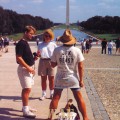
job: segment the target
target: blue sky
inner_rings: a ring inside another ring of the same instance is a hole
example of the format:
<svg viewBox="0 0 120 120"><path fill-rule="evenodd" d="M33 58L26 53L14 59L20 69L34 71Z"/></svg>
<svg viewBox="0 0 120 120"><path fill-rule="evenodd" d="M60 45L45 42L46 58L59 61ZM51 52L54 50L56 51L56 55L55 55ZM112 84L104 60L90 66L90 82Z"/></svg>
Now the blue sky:
<svg viewBox="0 0 120 120"><path fill-rule="evenodd" d="M34 16L40 16L44 18L47 18L54 22L60 22L65 23L66 21L66 0L0 0L0 7L1 5L4 9L8 9L18 12L16 13L25 14L30 14ZM107 16L105 15L114 16L120 16L120 0L70 0L70 22L77 22L79 19L80 23L81 21L85 21L89 18L97 15L102 16Z"/></svg>

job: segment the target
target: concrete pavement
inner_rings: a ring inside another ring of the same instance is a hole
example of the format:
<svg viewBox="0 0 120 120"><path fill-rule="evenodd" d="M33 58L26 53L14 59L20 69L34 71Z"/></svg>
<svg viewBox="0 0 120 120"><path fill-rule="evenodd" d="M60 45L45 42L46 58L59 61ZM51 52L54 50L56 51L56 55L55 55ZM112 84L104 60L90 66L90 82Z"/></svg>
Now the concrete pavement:
<svg viewBox="0 0 120 120"><path fill-rule="evenodd" d="M9 120L13 119L14 120L18 120L25 119L22 115L21 109L22 105L21 96L21 90L22 90L18 79L17 72L17 65L15 57L15 46L9 46L9 52L7 53L2 53L2 57L0 57L0 120ZM39 120L44 120L48 117L49 111L49 105L51 100L50 99L45 99L44 101L40 101L39 98L41 96L41 92L40 77L36 74L35 78L35 84L33 87L30 97L29 105L34 108L37 109L36 115L37 115L36 119ZM91 107L90 101L86 92L86 90L87 89L83 88L81 90L86 103L88 115L90 119L91 120L95 120L95 117L93 116L94 112ZM62 108L66 105L67 99L67 90L65 89L62 94L62 96L60 100L58 108L56 112L56 113L60 111L60 108ZM69 95L68 98L72 98L74 101L75 106L77 104L73 98L72 92L69 89L68 91ZM34 45L31 46L33 52L37 50L36 46ZM35 64L36 70L36 72L37 74L38 61L38 59ZM47 87L47 97L49 98L49 91ZM83 79L86 79L86 75L85 78ZM57 116L54 117L57 118ZM82 120L82 116L81 119ZM87 82L86 83L87 85Z"/></svg>

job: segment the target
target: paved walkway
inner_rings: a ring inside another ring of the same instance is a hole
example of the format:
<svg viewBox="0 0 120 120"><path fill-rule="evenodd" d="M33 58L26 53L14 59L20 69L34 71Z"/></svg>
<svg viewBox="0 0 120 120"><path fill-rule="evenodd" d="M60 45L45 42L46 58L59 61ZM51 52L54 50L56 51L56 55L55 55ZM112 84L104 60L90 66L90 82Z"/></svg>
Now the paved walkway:
<svg viewBox="0 0 120 120"><path fill-rule="evenodd" d="M13 46L9 46L9 52L7 53L2 53L2 57L0 57L0 120L7 120L11 119L18 120L24 119L22 120L26 119L22 117L21 106L22 108L21 97L21 89L19 81L17 75L16 70L17 72L17 66L15 56L15 47ZM109 120L108 117L107 113L105 113L105 110L102 104L99 99L91 81L88 81L89 78L85 76L87 76L87 70L84 78L86 86L87 89L83 88L81 90L86 103L88 115L90 119L91 120ZM33 87L32 92L30 96L30 100L29 105L32 107L37 109L36 116L37 114L36 120L44 120L48 117L49 111L49 105L50 101L49 96L49 91L47 88L47 95L48 99L43 100L45 101L40 101L39 98L41 96L41 92L40 77L36 75L35 78L35 84ZM65 106L67 99L67 90L65 89L60 100L58 108L56 112L56 113L59 112L60 108L62 108ZM69 95L68 97L73 99L73 96L70 90L68 90ZM37 47L36 49L35 45L31 45L33 52L36 51ZM101 117L101 112L100 114L101 109L104 114L105 117ZM36 74L37 72L38 60L35 65L36 67ZM76 103L74 99L74 103L76 106ZM57 116L54 117L57 118ZM95 101L97 100L98 102ZM82 120L82 116L81 119Z"/></svg>

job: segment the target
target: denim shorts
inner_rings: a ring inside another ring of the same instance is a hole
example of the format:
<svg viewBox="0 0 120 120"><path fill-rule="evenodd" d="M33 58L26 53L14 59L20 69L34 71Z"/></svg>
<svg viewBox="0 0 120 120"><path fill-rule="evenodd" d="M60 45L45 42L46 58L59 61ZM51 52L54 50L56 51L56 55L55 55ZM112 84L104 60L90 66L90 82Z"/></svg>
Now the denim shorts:
<svg viewBox="0 0 120 120"><path fill-rule="evenodd" d="M80 88L70 88L72 92L73 91L80 91ZM61 88L55 88L55 89L63 91L63 89Z"/></svg>

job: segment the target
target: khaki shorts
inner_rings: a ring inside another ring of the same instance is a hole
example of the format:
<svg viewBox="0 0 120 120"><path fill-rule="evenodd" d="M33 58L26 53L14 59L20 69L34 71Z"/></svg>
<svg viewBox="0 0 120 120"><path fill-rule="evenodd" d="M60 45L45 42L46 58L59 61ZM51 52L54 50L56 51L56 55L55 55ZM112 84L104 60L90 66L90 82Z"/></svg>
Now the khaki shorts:
<svg viewBox="0 0 120 120"><path fill-rule="evenodd" d="M51 60L49 59L40 59L38 69L38 75L41 76L46 76L46 75L50 76L54 76L55 72L54 68L51 67Z"/></svg>
<svg viewBox="0 0 120 120"><path fill-rule="evenodd" d="M26 68L19 65L17 70L19 79L20 81L21 86L23 89L26 88L32 88L32 85L34 85L34 78L33 74L29 73L26 69Z"/></svg>

